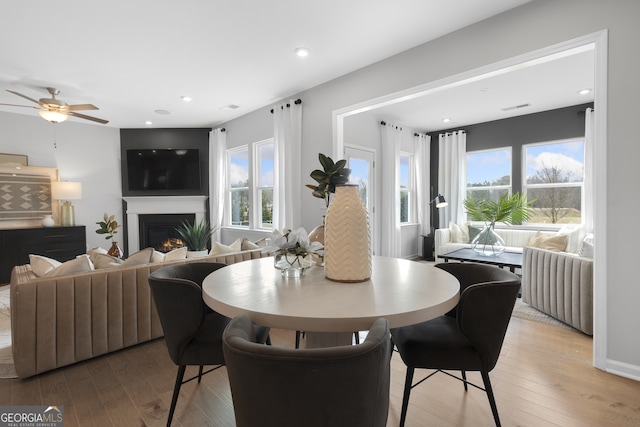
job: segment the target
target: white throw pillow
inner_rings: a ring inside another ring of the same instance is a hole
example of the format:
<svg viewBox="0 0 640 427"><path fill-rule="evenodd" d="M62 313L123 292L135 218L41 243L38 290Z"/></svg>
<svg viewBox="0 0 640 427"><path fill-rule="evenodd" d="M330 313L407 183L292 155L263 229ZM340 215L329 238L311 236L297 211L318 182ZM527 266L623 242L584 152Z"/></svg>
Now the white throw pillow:
<svg viewBox="0 0 640 427"><path fill-rule="evenodd" d="M113 257L107 254L98 254L94 255L93 259L94 269L101 269L118 267L124 262L116 257Z"/></svg>
<svg viewBox="0 0 640 427"><path fill-rule="evenodd" d="M44 277L48 273L54 269L62 264L62 263L54 259L48 258L43 256L30 254L29 256L31 268L34 274L39 277Z"/></svg>
<svg viewBox="0 0 640 427"><path fill-rule="evenodd" d="M131 255L126 259L122 262L122 266L126 266L139 265L150 263L154 250L152 247L148 247L137 252Z"/></svg>
<svg viewBox="0 0 640 427"><path fill-rule="evenodd" d="M89 255L91 261L94 262L96 254L107 254L108 252L107 250L101 247L95 247L88 250L87 250L86 254Z"/></svg>
<svg viewBox="0 0 640 427"><path fill-rule="evenodd" d="M581 241L584 239L585 232L584 228L580 226L570 225L564 225L558 232L559 235L567 235L567 243L566 252L573 253L578 253L580 246Z"/></svg>
<svg viewBox="0 0 640 427"><path fill-rule="evenodd" d="M46 277L56 277L73 274L92 271L94 268L93 264L92 264L88 255L84 254L85 255L80 255L74 259L63 263L54 269L50 271L46 274Z"/></svg>
<svg viewBox="0 0 640 427"><path fill-rule="evenodd" d="M261 247L257 244L250 241L246 238L244 238L241 243L241 250L243 251L247 250L251 250L260 248Z"/></svg>
<svg viewBox="0 0 640 427"><path fill-rule="evenodd" d="M151 259L151 263L167 262L170 261L186 259L188 250L187 247L181 247L166 253L158 252L160 251L154 250Z"/></svg>
<svg viewBox="0 0 640 427"><path fill-rule="evenodd" d="M214 242L211 250L209 255L221 255L225 254L238 252L242 250L242 238L239 238L230 245L224 245L218 242Z"/></svg>
<svg viewBox="0 0 640 427"><path fill-rule="evenodd" d="M469 243L469 235L468 224L466 223L460 226L450 221L449 226L451 237L451 243Z"/></svg>
<svg viewBox="0 0 640 427"><path fill-rule="evenodd" d="M579 252L579 256L587 258L593 258L594 254L594 234L588 234L583 240L580 247Z"/></svg>

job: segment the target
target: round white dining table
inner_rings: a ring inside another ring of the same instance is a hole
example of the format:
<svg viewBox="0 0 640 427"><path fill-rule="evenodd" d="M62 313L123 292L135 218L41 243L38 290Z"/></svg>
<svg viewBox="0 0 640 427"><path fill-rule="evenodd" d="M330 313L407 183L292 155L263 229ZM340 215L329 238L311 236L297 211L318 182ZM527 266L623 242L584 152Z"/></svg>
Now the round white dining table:
<svg viewBox="0 0 640 427"><path fill-rule="evenodd" d="M350 344L352 332L368 330L374 321L379 318L388 319L390 329L426 321L446 313L456 305L459 299L459 282L453 275L427 264L403 259L374 256L372 260L372 276L367 282L347 283L332 281L326 278L322 267L314 266L305 271L304 276L297 278L283 278L280 271L274 268L272 257L261 258L228 265L211 273L203 282L203 298L208 307L230 318L242 313L247 313L255 324L274 328L305 331L307 335L307 347Z"/></svg>

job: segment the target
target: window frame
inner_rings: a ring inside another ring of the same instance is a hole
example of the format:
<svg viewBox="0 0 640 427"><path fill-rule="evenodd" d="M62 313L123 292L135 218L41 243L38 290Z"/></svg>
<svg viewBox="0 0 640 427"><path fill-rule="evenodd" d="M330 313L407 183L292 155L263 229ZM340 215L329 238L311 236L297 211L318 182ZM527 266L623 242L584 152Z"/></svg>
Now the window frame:
<svg viewBox="0 0 640 427"><path fill-rule="evenodd" d="M398 206L399 214L398 218L401 226L416 224L417 212L416 206L417 206L415 185L416 181L415 176L415 153L401 151L399 155L398 173L400 174L401 165L403 157L408 159L407 163L408 165L408 173L407 186L404 192L400 184L398 189L400 205ZM407 192L407 201L408 205L407 212L407 221L402 221L402 193Z"/></svg>
<svg viewBox="0 0 640 427"><path fill-rule="evenodd" d="M275 181L273 181L271 186L262 185L261 178L262 166L261 148L267 145L272 145L274 156L273 160L275 161L275 142L274 138L269 138L264 140L259 141L252 144L253 152L253 175L255 178L253 181L253 188L252 195L253 205L257 209L252 209L253 213L252 218L252 223L250 223L250 228L260 230L273 230L273 197L275 193ZM272 218L271 223L267 226L263 223L262 212L262 200L261 196L264 191L270 189L272 193Z"/></svg>
<svg viewBox="0 0 640 427"><path fill-rule="evenodd" d="M225 226L229 227L246 229L251 227L251 196L252 192L251 188L252 182L252 161L248 145L237 146L226 150L227 178L227 186L225 198ZM233 155L241 152L246 152L247 154L248 183L247 187L232 187L230 176L231 168L231 159ZM232 201L234 192L240 192L243 191L248 191L248 210L249 208L248 218L249 224L245 226L240 224L233 224L232 209L233 206Z"/></svg>
<svg viewBox="0 0 640 427"><path fill-rule="evenodd" d="M580 188L580 223L547 223L527 222L526 224L530 226L543 226L552 229L559 229L566 225L574 225L581 226L585 224L585 176L586 171L584 167L584 161L586 146L585 137L575 137L569 138L530 143L522 145L522 181L521 190L523 195L527 196L530 189L559 188ZM581 181L561 183L551 183L529 184L527 181L527 148L539 146L569 144L567 143L582 142L583 172Z"/></svg>
<svg viewBox="0 0 640 427"><path fill-rule="evenodd" d="M507 190L507 194L510 196L513 192L513 170L514 166L513 157L513 146L506 146L480 150L469 151L465 153L465 174L467 178L465 185L465 197L467 198L475 191L481 190L482 191L494 191ZM470 154L486 153L491 152L498 152L501 151L508 151L510 160L509 171L509 184L470 187L469 184L468 172L469 168L468 163L468 159Z"/></svg>

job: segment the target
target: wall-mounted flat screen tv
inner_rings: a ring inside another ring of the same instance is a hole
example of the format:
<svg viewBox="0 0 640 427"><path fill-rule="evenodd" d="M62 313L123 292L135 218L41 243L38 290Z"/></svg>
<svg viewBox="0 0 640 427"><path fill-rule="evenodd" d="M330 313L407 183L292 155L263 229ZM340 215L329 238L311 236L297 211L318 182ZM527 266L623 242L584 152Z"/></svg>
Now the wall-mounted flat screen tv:
<svg viewBox="0 0 640 427"><path fill-rule="evenodd" d="M170 190L200 190L201 184L199 149L129 149L127 153L127 167L129 191Z"/></svg>

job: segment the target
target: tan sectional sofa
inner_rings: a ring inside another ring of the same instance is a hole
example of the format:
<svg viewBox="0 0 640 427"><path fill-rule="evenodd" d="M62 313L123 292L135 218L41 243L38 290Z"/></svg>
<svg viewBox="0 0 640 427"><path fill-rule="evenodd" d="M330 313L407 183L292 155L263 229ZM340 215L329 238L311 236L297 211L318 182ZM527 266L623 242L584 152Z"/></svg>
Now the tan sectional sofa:
<svg viewBox="0 0 640 427"><path fill-rule="evenodd" d="M266 256L259 249L229 254L118 268L104 269L58 277L36 277L29 265L17 266L12 270L10 295L13 357L17 376L25 378L164 336L162 329L150 292L148 281L149 274L162 266L188 262L219 262L229 264Z"/></svg>

